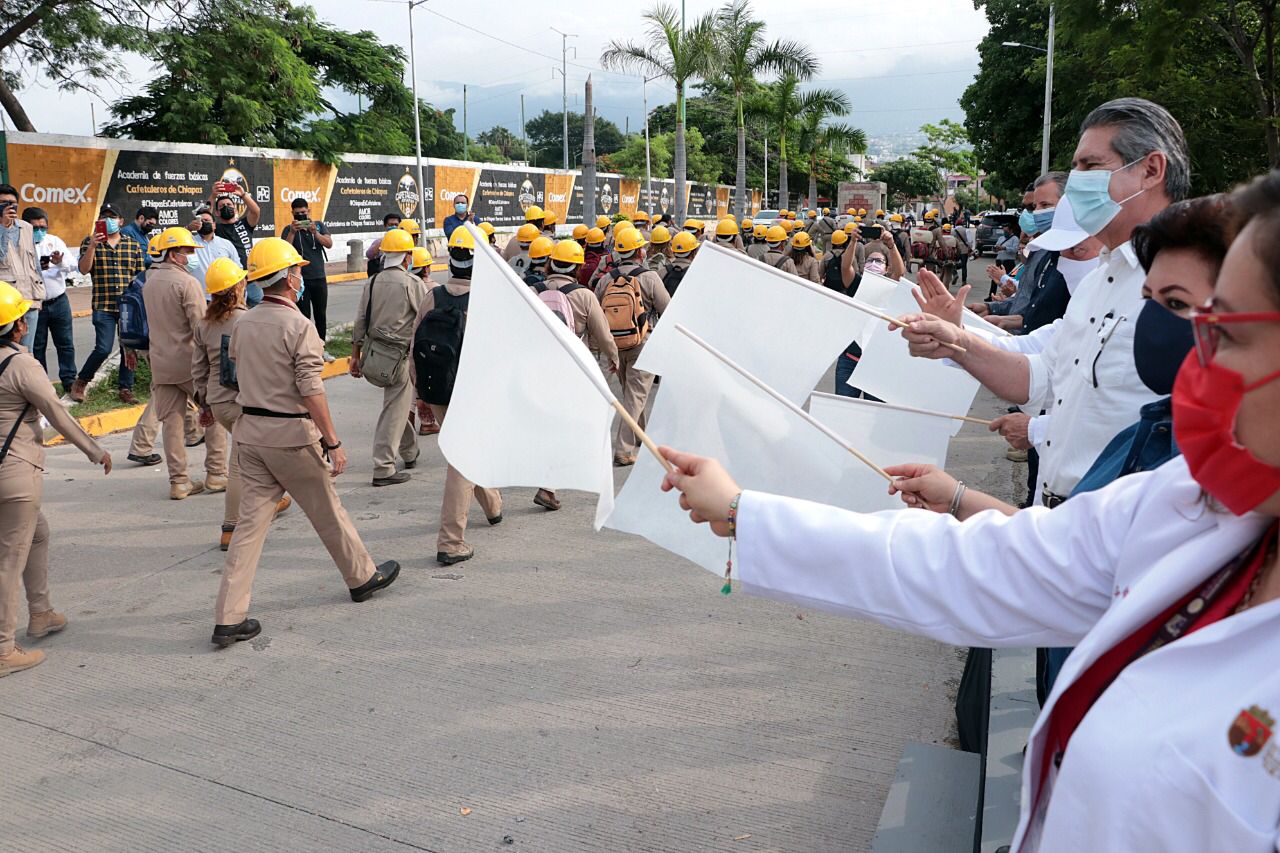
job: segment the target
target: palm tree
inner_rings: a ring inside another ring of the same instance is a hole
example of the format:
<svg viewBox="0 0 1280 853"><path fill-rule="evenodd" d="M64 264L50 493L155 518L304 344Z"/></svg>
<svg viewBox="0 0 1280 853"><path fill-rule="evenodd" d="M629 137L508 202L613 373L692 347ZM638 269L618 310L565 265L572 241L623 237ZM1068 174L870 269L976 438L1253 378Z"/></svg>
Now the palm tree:
<svg viewBox="0 0 1280 853"><path fill-rule="evenodd" d="M808 188L809 206L816 206L817 192L817 167L820 154L838 147L848 151L865 152L867 141L864 131L845 124L831 124L826 122L830 117L847 115L850 110L850 104L847 97L839 91L830 89L816 89L805 93L801 98L800 119L800 149L807 156L809 177Z"/></svg>
<svg viewBox="0 0 1280 853"><path fill-rule="evenodd" d="M686 85L693 79L703 77L710 71L714 48L714 13L708 13L688 27L682 25L680 11L673 5L660 3L642 16L647 21L645 43L612 41L601 56L602 66L618 70L633 70L645 75L665 77L673 82L677 92L674 163L675 197L675 218L678 225L683 223L686 205L686 159L684 107Z"/></svg>
<svg viewBox="0 0 1280 853"><path fill-rule="evenodd" d="M802 80L811 79L819 70L819 62L806 45L792 41L776 41L768 45L764 37L765 24L753 18L749 0L731 0L717 12L715 70L733 90L737 115L737 162L735 212L740 220L746 213L746 142L744 104L746 94L754 88L756 78L773 73L790 74Z"/></svg>
<svg viewBox="0 0 1280 853"><path fill-rule="evenodd" d="M757 96L748 100L745 106L747 114L764 119L778 139L778 208L787 208L789 195L788 180L788 136L800 130L798 119L801 109L800 79L793 73L783 73L779 80L767 88Z"/></svg>

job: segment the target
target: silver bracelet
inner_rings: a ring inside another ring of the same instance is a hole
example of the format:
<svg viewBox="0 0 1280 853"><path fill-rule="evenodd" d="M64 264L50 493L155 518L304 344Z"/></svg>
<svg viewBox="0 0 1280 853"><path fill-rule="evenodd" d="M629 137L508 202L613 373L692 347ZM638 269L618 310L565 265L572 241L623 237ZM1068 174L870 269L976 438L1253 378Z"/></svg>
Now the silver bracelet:
<svg viewBox="0 0 1280 853"><path fill-rule="evenodd" d="M948 512L953 516L957 516L963 496L968 489L963 481L958 481L956 489L950 504Z"/></svg>

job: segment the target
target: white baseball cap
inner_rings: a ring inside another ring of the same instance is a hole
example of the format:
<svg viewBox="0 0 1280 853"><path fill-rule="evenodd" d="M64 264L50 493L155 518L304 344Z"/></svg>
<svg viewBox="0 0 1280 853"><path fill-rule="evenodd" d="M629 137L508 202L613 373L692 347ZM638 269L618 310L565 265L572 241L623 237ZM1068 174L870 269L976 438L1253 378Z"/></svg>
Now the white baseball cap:
<svg viewBox="0 0 1280 853"><path fill-rule="evenodd" d="M1075 247L1090 236L1075 220L1074 213L1065 194L1059 201L1054 211L1053 224L1049 230L1033 239L1027 246L1028 251L1043 249L1051 251L1061 251Z"/></svg>

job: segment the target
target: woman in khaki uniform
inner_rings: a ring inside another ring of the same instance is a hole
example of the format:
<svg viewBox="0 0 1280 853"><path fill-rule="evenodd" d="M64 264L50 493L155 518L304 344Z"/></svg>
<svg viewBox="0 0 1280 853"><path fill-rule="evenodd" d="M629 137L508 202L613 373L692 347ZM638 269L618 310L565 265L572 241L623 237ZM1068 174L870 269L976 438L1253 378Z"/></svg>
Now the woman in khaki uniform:
<svg viewBox="0 0 1280 853"><path fill-rule="evenodd" d="M234 363L224 372L222 356L237 322L247 309L245 298L245 271L231 258L218 258L211 263L205 275L205 290L212 298L207 307L203 319L194 330L194 349L192 370L196 403L200 406L200 423L207 431L225 430L227 443L242 410L236 401L238 390L235 384ZM231 446L225 500L224 518L221 529L220 550L227 551L238 520L241 489L241 478L235 452ZM276 515L289 507L291 500L286 494L278 501Z"/></svg>
<svg viewBox="0 0 1280 853"><path fill-rule="evenodd" d="M26 634L35 639L63 629L68 620L52 609L47 586L49 528L41 509L45 455L40 420L41 415L96 464L101 464L107 474L111 469L111 458L79 425L60 404L44 369L18 342L28 331L24 317L31 306L11 284L0 281L0 677L35 666L45 659L42 650L26 651L15 642L19 611L19 589L25 585L30 619Z"/></svg>

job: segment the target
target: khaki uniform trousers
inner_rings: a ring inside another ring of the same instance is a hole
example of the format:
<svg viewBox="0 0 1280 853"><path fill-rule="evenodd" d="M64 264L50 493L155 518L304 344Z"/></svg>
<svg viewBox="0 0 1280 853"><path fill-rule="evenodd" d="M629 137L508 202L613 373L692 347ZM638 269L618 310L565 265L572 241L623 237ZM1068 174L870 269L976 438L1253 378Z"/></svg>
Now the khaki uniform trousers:
<svg viewBox="0 0 1280 853"><path fill-rule="evenodd" d="M440 525L437 541L437 551L456 555L466 550L465 535L468 522L468 512L473 494L487 518L493 518L500 514L502 507L501 495L498 490L480 487L469 481L452 465L448 465L444 488ZM438 424L443 425L448 406L429 404Z"/></svg>
<svg viewBox="0 0 1280 853"><path fill-rule="evenodd" d="M131 444L128 452L133 455L148 456L153 452L159 432L159 421L155 413L155 400L152 396L148 401L132 434ZM202 433L198 420L198 410L190 407L184 419L185 444L196 444Z"/></svg>
<svg viewBox="0 0 1280 853"><path fill-rule="evenodd" d="M216 623L220 625L238 624L246 618L250 604L252 585L268 530L280 499L287 491L302 509L339 569L348 588L360 587L374 575L375 567L373 561L338 498L319 444L282 448L236 443L235 449L241 481L239 516L224 566L216 607Z"/></svg>
<svg viewBox="0 0 1280 853"><path fill-rule="evenodd" d="M193 386L190 381L179 385L157 384L152 386L151 397L155 402L155 414L162 427L162 436L165 459L171 485L189 483L185 437L184 419L189 409L193 394ZM221 465L225 476L225 460L226 444L224 439L220 444ZM215 438L215 446L208 447L206 454L214 450L218 443ZM206 460L206 468L210 467Z"/></svg>
<svg viewBox="0 0 1280 853"><path fill-rule="evenodd" d="M210 408L217 423L206 429L206 468L210 467L209 459L213 455L215 442L225 442L223 456L229 456L229 462L226 468L227 486L225 494L224 519L224 526L233 527L238 523L241 488L241 479L232 436L234 425L241 415L241 407L234 402L214 403Z"/></svg>
<svg viewBox="0 0 1280 853"><path fill-rule="evenodd" d="M627 350L620 350L617 377L622 390L621 402L624 408L643 429L646 423L646 404L653 385L654 375L634 368L643 348L643 344ZM614 438L614 457L637 455L639 440L632 429L620 419Z"/></svg>
<svg viewBox="0 0 1280 853"><path fill-rule="evenodd" d="M401 381L384 389L383 407L376 426L373 447L374 477L387 477L395 474L397 455L407 463L413 463L418 457L419 452L416 430L409 415L415 398L415 391L409 377L409 372L405 368Z"/></svg>
<svg viewBox="0 0 1280 853"><path fill-rule="evenodd" d="M20 587L25 586L29 612L36 613L52 610L47 587L49 527L41 510L43 486L43 471L25 461L11 456L0 467L0 656L12 652L20 613Z"/></svg>

